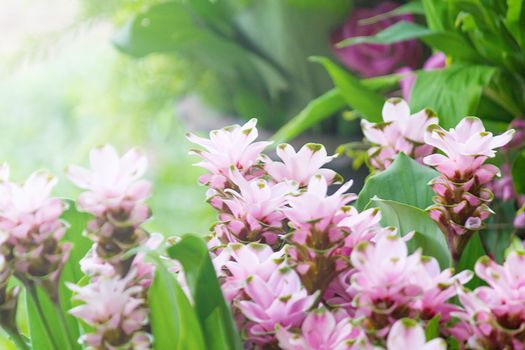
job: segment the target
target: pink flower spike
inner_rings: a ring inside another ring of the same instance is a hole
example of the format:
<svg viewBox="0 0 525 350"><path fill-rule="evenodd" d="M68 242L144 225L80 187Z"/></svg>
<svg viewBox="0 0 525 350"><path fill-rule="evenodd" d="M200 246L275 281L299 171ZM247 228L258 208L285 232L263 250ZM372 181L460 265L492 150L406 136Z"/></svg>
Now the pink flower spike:
<svg viewBox="0 0 525 350"><path fill-rule="evenodd" d="M332 169L323 169L322 166L333 160L338 155L328 156L325 147L319 144L309 143L303 146L297 153L292 146L288 144L282 144L277 147L277 154L283 162L268 162L264 166L269 175L273 177L275 181L279 182L285 180L294 180L298 182L300 186L306 186L313 175L318 174L323 175L328 183L332 183L337 175Z"/></svg>
<svg viewBox="0 0 525 350"><path fill-rule="evenodd" d="M398 321L393 325L387 340L387 349L390 350L414 349L423 350L447 350L446 342L443 339L439 338L434 339L428 342L426 342L424 330L422 328L416 321L406 318Z"/></svg>

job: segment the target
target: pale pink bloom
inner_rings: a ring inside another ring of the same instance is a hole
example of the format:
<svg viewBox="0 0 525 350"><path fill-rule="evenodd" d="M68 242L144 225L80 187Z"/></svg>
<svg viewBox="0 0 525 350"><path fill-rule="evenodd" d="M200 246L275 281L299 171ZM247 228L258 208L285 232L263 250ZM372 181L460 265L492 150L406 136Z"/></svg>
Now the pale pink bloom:
<svg viewBox="0 0 525 350"><path fill-rule="evenodd" d="M254 142L258 136L258 132L256 127L257 119L252 119L242 126L234 125L218 130L211 131L209 135L209 139L199 137L188 132L187 136L188 140L204 148L206 150L194 150L190 153L197 155L202 158L202 161L194 164L209 171L209 173L201 177L201 182L208 185L213 188L223 188L228 179L229 171L232 166L238 169L244 174L256 163L261 153L272 142Z"/></svg>
<svg viewBox="0 0 525 350"><path fill-rule="evenodd" d="M360 213L354 207L350 207L346 213L346 217L338 223L339 227L346 229L349 233L345 240L345 248L353 249L358 244L363 241L369 241L385 230L378 224L381 219L381 211L377 208L368 209Z"/></svg>
<svg viewBox="0 0 525 350"><path fill-rule="evenodd" d="M363 331L351 324L351 319L343 310L338 310L331 312L323 308L309 312L301 327L301 334L294 333L285 328L279 327L276 336L279 342L280 348L284 350L363 350L371 348Z"/></svg>
<svg viewBox="0 0 525 350"><path fill-rule="evenodd" d="M273 271L269 278L264 279L258 275L252 275L248 277L244 290L249 300L242 300L237 302L239 309L246 318L254 323L248 326L249 338L256 343L264 343L274 338L267 336L274 332L277 325L284 327L292 327L299 326L305 317L307 311L313 304L317 297L317 293L309 295L302 285L299 277L294 270L283 265L282 267Z"/></svg>
<svg viewBox="0 0 525 350"><path fill-rule="evenodd" d="M279 269L281 264L284 259L284 250L274 252L270 246L263 244L255 243L251 243L247 245L237 244L234 243L227 246L214 260L214 264L218 272L219 277L223 279L221 286L226 299L230 301L236 298L246 285L249 277L255 274L264 281L268 281L274 272Z"/></svg>
<svg viewBox="0 0 525 350"><path fill-rule="evenodd" d="M406 66L399 69L397 72L405 75L399 82L401 88L403 99L410 101L412 91L416 81L417 75L414 73L412 68ZM446 67L446 58L445 54L441 52L438 52L433 55L429 57L423 66L423 71L429 71Z"/></svg>
<svg viewBox="0 0 525 350"><path fill-rule="evenodd" d="M365 138L373 144L369 151L370 162L374 168L381 170L386 169L393 161L396 155L402 152L411 157L419 161L424 157L432 153L432 147L424 144L424 137L425 131L429 125L437 123L438 119L432 112L426 109L412 115L411 116L408 104L403 100L399 98L391 98L384 105L382 112L384 123L372 123L362 118L361 125Z"/></svg>
<svg viewBox="0 0 525 350"><path fill-rule="evenodd" d="M122 344L122 339L131 341L135 333L142 333L142 329L147 322L147 313L143 300L140 296L143 289L139 286L128 286L130 281L134 278L133 273L122 279L114 278L99 278L83 287L68 283L68 287L76 293L74 299L84 303L68 311L74 316L81 319L96 330L92 333L88 333L82 336L80 341L90 347L115 349ZM112 344L111 341L118 338L119 344ZM107 335L112 335L108 339Z"/></svg>
<svg viewBox="0 0 525 350"><path fill-rule="evenodd" d="M435 168L450 179L462 179L475 173L481 178L482 182L491 180L498 172L496 167L489 165L483 165L486 159L496 156L495 149L502 147L511 141L514 131L511 129L500 135L494 136L491 132L486 131L481 120L475 117L466 117L460 121L456 128L452 128L448 132L437 125L430 126L425 134L425 142L430 145L442 151L446 155L436 154L425 157L424 163Z"/></svg>
<svg viewBox="0 0 525 350"><path fill-rule="evenodd" d="M341 186L333 195L327 195L328 189L328 184L325 178L320 175L316 175L310 179L307 189L299 195L289 198L289 208L284 208L283 210L293 226L297 229L309 229L313 226L320 231L324 231L331 223L336 225L346 216L342 210L345 205L358 197L355 194L345 193L352 185L352 180ZM298 237L294 237L297 239L303 240Z"/></svg>
<svg viewBox="0 0 525 350"><path fill-rule="evenodd" d="M356 271L351 278L351 283L357 294L354 301L360 312L368 316L373 309L383 309L382 312L386 314L393 311L397 308L410 305L422 295L424 289L412 278L420 267L421 257L419 251L409 256L406 244L398 235L387 235L379 239L375 245L368 242L362 242L352 251L351 260Z"/></svg>
<svg viewBox="0 0 525 350"><path fill-rule="evenodd" d="M139 179L144 175L148 165L147 158L135 149L130 150L121 157L110 144L91 150L90 159L91 169L86 169L72 164L68 169L68 175L71 181L80 188L87 190L81 194L78 200L79 208L96 216L100 216L107 211L114 211L123 210L127 212L131 211L130 216L135 221L145 220L149 214L147 207L142 203L151 195L151 184L147 181Z"/></svg>
<svg viewBox="0 0 525 350"><path fill-rule="evenodd" d="M9 232L11 237L10 242L20 239L27 239L30 234L42 237L52 233L57 240L61 238L64 232L63 226L59 219L64 209L64 204L60 199L50 197L51 192L57 181L55 177L43 172L35 172L23 184L5 183L7 191L3 194L9 196L5 199L5 206L0 212L0 227L4 230Z"/></svg>
<svg viewBox="0 0 525 350"><path fill-rule="evenodd" d="M270 183L263 179L258 179L246 180L237 169L229 173L231 181L238 187L238 191L231 189L226 189L225 192L231 196L222 200L223 204L228 208L228 212L220 214L220 219L227 223L228 227L234 235L243 237L243 240L251 240L252 235L258 240L264 237L266 242L271 244L275 243L277 239L275 231L282 230L284 215L281 209L286 205L289 195L297 189L297 184L288 181L275 184Z"/></svg>
<svg viewBox="0 0 525 350"><path fill-rule="evenodd" d="M304 186L308 184L312 176L319 174L324 177L328 183L332 183L338 173L330 169L322 168L322 166L332 161L336 156L328 156L325 147L319 144L309 143L303 146L297 153L290 144L280 144L277 148L276 153L283 162L271 161L266 163L264 167L267 172L275 181L280 182L284 180L294 180L298 182L300 186Z"/></svg>
<svg viewBox="0 0 525 350"><path fill-rule="evenodd" d="M433 339L427 342L425 337L425 333L423 329L416 321L406 318L398 321L393 325L387 339L387 350L407 350L411 349L424 350L446 350L447 348L446 342L440 338Z"/></svg>

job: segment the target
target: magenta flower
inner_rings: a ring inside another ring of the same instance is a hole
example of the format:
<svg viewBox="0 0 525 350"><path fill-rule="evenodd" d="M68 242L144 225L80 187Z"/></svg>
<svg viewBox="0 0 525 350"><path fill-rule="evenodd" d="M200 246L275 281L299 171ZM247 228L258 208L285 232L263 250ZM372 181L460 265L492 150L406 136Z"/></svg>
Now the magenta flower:
<svg viewBox="0 0 525 350"><path fill-rule="evenodd" d="M426 128L432 124L437 123L438 119L430 110L426 109L411 116L408 104L404 100L397 98L391 98L385 104L382 111L384 123L371 123L362 118L361 127L366 138L373 146L368 150L370 164L377 170L383 170L388 168L398 154L402 152L411 157L421 162L422 158L432 153L433 147L424 143L424 137Z"/></svg>
<svg viewBox="0 0 525 350"><path fill-rule="evenodd" d="M397 72L405 75L399 82L401 88L402 96L406 101L410 101L413 88L415 84L416 80L416 75L410 67L401 67ZM446 58L445 54L441 52L438 52L433 55L427 59L423 66L423 70L429 71L446 67Z"/></svg>
<svg viewBox="0 0 525 350"><path fill-rule="evenodd" d="M331 312L323 308L309 312L301 327L301 333L297 334L289 331L288 329L279 327L276 336L279 342L279 347L284 350L367 350L372 348L367 339L363 331L351 324L351 320L343 310L338 310Z"/></svg>
<svg viewBox="0 0 525 350"><path fill-rule="evenodd" d="M300 186L304 186L308 184L310 180L314 175L319 174L325 178L328 183L332 183L338 174L330 169L321 168L332 160L337 156L328 156L325 147L319 144L308 143L303 146L297 153L292 146L288 144L282 144L278 146L276 151L282 162L270 161L265 164L264 168L267 172L275 181L280 182L286 180L294 180L298 182Z"/></svg>
<svg viewBox="0 0 525 350"><path fill-rule="evenodd" d="M396 322L392 327L387 340L387 349L390 350L412 349L425 350L446 350L447 348L446 342L442 338L437 338L427 342L425 337L425 333L422 327L415 321L411 319L405 318Z"/></svg>
<svg viewBox="0 0 525 350"><path fill-rule="evenodd" d="M87 190L78 199L79 208L96 216L100 216L109 211L115 213L122 210L130 213L129 221L144 221L149 215L148 209L143 203L151 193L151 186L149 182L140 179L144 174L147 168L147 158L134 149L129 151L121 157L111 145L106 145L102 147L93 149L90 153L90 161L92 169L86 169L72 164L68 169L68 175L71 181L80 188Z"/></svg>
<svg viewBox="0 0 525 350"><path fill-rule="evenodd" d="M413 68L417 67L419 63L421 55L421 46L415 39L387 45L375 44L359 44L341 48L334 48L336 56L348 67L365 77L377 76L392 73L397 69L406 65ZM345 22L342 27L332 34L332 44L335 45L345 39L362 36L371 36L396 23L402 21L413 22L412 15L405 15L387 18L368 24L362 24L363 21L370 18L393 10L400 5L390 1L384 1L374 8L360 8L354 9L351 15Z"/></svg>
<svg viewBox="0 0 525 350"><path fill-rule="evenodd" d="M187 134L188 140L204 148L206 150L193 150L192 154L196 155L202 158L201 162L194 164L205 169L210 173L204 175L200 178L201 183L208 185L212 188L223 189L228 179L229 172L232 166L236 168L244 175L256 164L261 152L272 142L254 142L259 134L256 128L257 119L252 119L242 126L235 125L218 130L211 131L209 135L209 139L202 138L192 134Z"/></svg>
<svg viewBox="0 0 525 350"><path fill-rule="evenodd" d="M112 278L99 278L95 282L83 287L68 283L68 287L76 293L74 299L85 303L70 310L71 314L95 328L93 332L82 335L80 341L90 349L117 349L121 348L148 349L151 343L151 338L142 330L147 323L147 311L144 306L144 301L141 297L142 290L140 286L129 286L129 283L134 276L130 273L125 279Z"/></svg>
<svg viewBox="0 0 525 350"><path fill-rule="evenodd" d="M284 266L275 270L266 281L258 275L252 275L248 278L244 291L249 299L237 301L238 308L247 319L252 322L247 325L248 338L257 343L262 344L273 341L273 336L269 335L273 333L277 325L284 327L292 327L299 326L306 316L306 311L312 307L317 297L317 294L309 295L302 285L299 276L290 268Z"/></svg>

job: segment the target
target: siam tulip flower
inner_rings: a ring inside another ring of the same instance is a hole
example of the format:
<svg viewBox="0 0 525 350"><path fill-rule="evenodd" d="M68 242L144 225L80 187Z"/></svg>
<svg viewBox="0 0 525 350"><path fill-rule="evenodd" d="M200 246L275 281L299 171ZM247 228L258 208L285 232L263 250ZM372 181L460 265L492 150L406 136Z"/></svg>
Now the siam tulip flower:
<svg viewBox="0 0 525 350"><path fill-rule="evenodd" d="M241 313L245 316L248 321L245 327L249 341L261 345L276 342L273 333L277 325L287 328L300 326L306 315L306 311L312 307L317 298L317 293L310 295L302 285L299 277L293 269L283 265L279 268L274 270L272 274L266 279L258 275L251 275L247 280L244 288L247 298L236 303Z"/></svg>
<svg viewBox="0 0 525 350"><path fill-rule="evenodd" d="M147 349L151 348L151 339L144 330L147 320L147 310L141 297L142 290L140 286L129 286L130 281L134 278L133 273L122 279L116 278L99 278L94 282L84 287L68 284L68 287L76 293L74 299L85 303L70 310L71 314L93 327L95 331L82 335L80 341L90 349L124 349L128 350Z"/></svg>
<svg viewBox="0 0 525 350"><path fill-rule="evenodd" d="M250 276L255 275L264 281L268 281L274 272L280 268L284 258L284 251L282 250L275 252L267 244L252 243L245 245L236 243L228 245L221 254L214 259L214 264L222 281L221 286L226 299L230 302L238 297L245 287Z"/></svg>
<svg viewBox="0 0 525 350"><path fill-rule="evenodd" d="M242 126L235 125L218 130L211 131L209 135L209 139L199 137L190 133L186 135L189 141L204 148L206 150L193 150L192 153L202 158L201 162L194 164L205 169L210 173L204 175L200 178L200 182L209 186L213 189L223 189L228 181L230 169L232 166L236 168L244 175L250 172L256 164L261 153L271 142L254 142L258 135L256 127L257 119L252 119Z"/></svg>
<svg viewBox="0 0 525 350"><path fill-rule="evenodd" d="M399 69L396 73L404 74L404 77L400 81L400 85L403 99L410 102L412 91L416 81L417 76L410 67L406 66ZM445 54L441 52L438 52L433 55L427 59L423 66L423 71L429 71L444 68L446 65L446 58Z"/></svg>
<svg viewBox="0 0 525 350"><path fill-rule="evenodd" d="M239 191L227 188L224 192L230 196L223 199L225 211L220 216L221 221L225 222L227 228L230 232L237 240L246 242L255 241L260 241L273 245L278 243L278 236L286 232L283 223L285 217L282 211L287 202L289 195L293 192L297 190L297 185L293 182L288 181L272 184L261 178L257 179L247 180L236 169L231 172L229 176L233 184L235 184Z"/></svg>
<svg viewBox="0 0 525 350"><path fill-rule="evenodd" d="M525 145L525 120L521 119L516 119L511 122L509 127L515 130L516 131L514 135L513 136L512 141L508 143L505 147L507 149L518 149Z"/></svg>
<svg viewBox="0 0 525 350"><path fill-rule="evenodd" d="M353 194L345 193L352 184L351 181L342 186L332 195L327 195L328 185L325 178L320 175L315 175L310 181L306 190L298 196L289 198L289 206L283 210L293 229L287 240L292 244L288 251L297 270L301 275L303 282L310 293L327 287L329 283L347 264L338 254L338 248L343 247L348 233L344 227L340 227L339 223L347 216L346 211L350 210L345 205L357 197Z"/></svg>
<svg viewBox="0 0 525 350"><path fill-rule="evenodd" d="M301 333L297 334L289 331L288 329L279 327L276 336L279 342L280 349L287 350L372 350L373 348L369 343L363 331L351 324L351 320L344 311L338 310L331 312L324 308L322 308L309 312L300 329Z"/></svg>
<svg viewBox="0 0 525 350"><path fill-rule="evenodd" d="M432 188L437 195L435 199L435 205L429 208L430 215L440 226L447 238L454 260L458 261L465 246L473 233L481 229L485 220L493 213L488 206L493 197L492 192L487 188L487 184L499 174L499 170L496 166L489 164L484 164L487 159L495 156L495 149L506 145L512 138L513 130L508 131L501 135L495 136L485 130L480 119L473 117L467 117L462 120L455 129L450 129L448 132L436 125L430 126L425 135L425 141L445 154L435 154L425 157L424 162L428 165L436 168L442 175L431 182Z"/></svg>
<svg viewBox="0 0 525 350"><path fill-rule="evenodd" d="M432 111L425 109L411 116L408 104L404 100L397 98L391 98L384 105L382 112L384 123L371 123L363 119L361 122L361 126L366 139L374 145L368 151L370 164L377 170L383 170L389 167L397 155L402 152L420 162L426 156L433 152L432 146L426 145L424 139L425 129L432 124L437 123L438 119Z"/></svg>
<svg viewBox="0 0 525 350"><path fill-rule="evenodd" d="M283 162L271 161L265 163L264 168L269 175L277 182L281 182L285 180L293 180L299 183L299 186L306 186L314 175L319 174L324 177L329 184L333 183L338 178L338 174L334 171L330 169L322 168L322 166L332 161L338 155L328 156L325 147L319 144L309 143L303 146L297 153L292 146L288 144L280 144L277 148L276 153Z"/></svg>
<svg viewBox="0 0 525 350"><path fill-rule="evenodd" d="M56 184L56 179L45 172L37 172L33 174L21 185L7 181L7 175L3 170L4 181L1 186L4 197L0 212L0 230L4 231L3 255L9 260L14 274L26 284L35 283L42 285L54 301L58 300L58 282L63 266L69 255L71 244L59 242L66 230L65 224L59 219L64 210L64 204L60 199L50 197L52 189Z"/></svg>
<svg viewBox="0 0 525 350"><path fill-rule="evenodd" d="M523 272L525 265L525 253L521 251L511 251L502 266L487 257L483 257L478 260L475 267L476 274L487 282L488 286L481 286L470 292L460 291L459 298L466 311L458 312L458 317L466 321L470 331L468 342L469 347L473 349L523 349L525 340L525 294L523 290L525 279Z"/></svg>
<svg viewBox="0 0 525 350"><path fill-rule="evenodd" d="M147 233L139 226L149 218L151 212L145 202L151 192L151 184L147 181L141 179L147 169L147 159L137 151L132 149L121 157L112 146L108 145L94 149L90 152L90 158L92 169L86 169L76 166L69 166L68 173L70 178L78 187L88 190L80 195L78 203L79 209L95 216L88 224L87 229L88 235L95 243L93 250L100 259L110 262L120 275L124 276L129 268L130 258L126 261L121 258L126 252L147 240Z"/></svg>
<svg viewBox="0 0 525 350"><path fill-rule="evenodd" d="M395 322L387 338L387 349L390 350L413 349L424 350L446 350L447 348L446 342L440 338L433 339L427 342L423 328L415 321L411 319L405 318Z"/></svg>
<svg viewBox="0 0 525 350"><path fill-rule="evenodd" d="M377 44L359 44L341 48L334 48L336 56L348 67L365 77L377 76L392 73L397 69L404 65L414 68L418 66L421 55L421 45L415 40L409 40L397 43L385 45ZM345 22L342 27L332 34L332 43L334 46L345 39L363 36L372 36L398 22L402 21L413 22L412 16L408 14L380 19L371 23L362 23L366 20L393 10L400 5L390 1L384 1L374 8L356 8Z"/></svg>

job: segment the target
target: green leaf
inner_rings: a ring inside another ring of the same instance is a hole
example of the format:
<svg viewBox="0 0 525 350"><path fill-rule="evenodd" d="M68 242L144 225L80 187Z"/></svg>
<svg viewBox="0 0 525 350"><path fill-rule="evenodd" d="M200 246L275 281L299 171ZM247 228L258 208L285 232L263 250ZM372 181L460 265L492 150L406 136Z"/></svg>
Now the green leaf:
<svg viewBox="0 0 525 350"><path fill-rule="evenodd" d="M516 192L521 194L525 194L525 151L523 151L518 154L512 165L512 174L513 182Z"/></svg>
<svg viewBox="0 0 525 350"><path fill-rule="evenodd" d="M460 272L464 270L469 270L474 271L474 267L479 258L486 255L479 233L475 233L471 238L467 244L460 258L457 268L457 272ZM481 285L486 284L479 278L475 274L471 281L469 281L466 285L468 288L473 289Z"/></svg>
<svg viewBox="0 0 525 350"><path fill-rule="evenodd" d="M491 208L495 211L496 215L491 216L488 221L485 229L480 232L480 236L484 247L487 251L486 253L492 257L496 261L501 264L504 260L504 255L507 248L511 245L514 229L512 223L516 213L515 204L511 201L502 202L498 201L492 203Z"/></svg>
<svg viewBox="0 0 525 350"><path fill-rule="evenodd" d="M370 206L380 208L382 217L381 223L385 226L391 226L396 227L402 236L410 232L415 231L414 237L406 243L410 251L414 251L418 248L422 249L424 255L434 257L438 261L441 268L447 268L451 266L452 260L444 235L438 226L425 211L415 207L395 201L380 199L376 197L370 202Z"/></svg>
<svg viewBox="0 0 525 350"><path fill-rule="evenodd" d="M431 205L434 194L428 183L440 174L434 170L421 164L402 153L397 156L393 163L387 170L371 176L367 179L356 203L356 207L360 210L364 209L375 195L380 194L383 199L393 200L419 208L424 209Z"/></svg>
<svg viewBox="0 0 525 350"><path fill-rule="evenodd" d="M428 71L422 71L417 74L417 79L412 94L410 104L412 110L419 110L425 108L431 108L436 112L440 119L440 124L445 128L450 128L455 127L460 120L466 116L473 115L476 111L484 88L490 81L496 70L493 67L472 65L468 66L460 65L456 65L442 70Z"/></svg>
<svg viewBox="0 0 525 350"><path fill-rule="evenodd" d="M168 254L171 258L176 259L182 264L187 282L192 294L195 307L206 341L206 349L211 350L240 350L243 348L229 307L224 298L212 263L209 257L207 246L201 238L191 235L186 235L179 242L168 249Z"/></svg>
<svg viewBox="0 0 525 350"><path fill-rule="evenodd" d="M160 350L170 349L177 350L205 350L206 348L200 324L197 318L196 313L174 275L168 271L158 256L150 255L156 263L156 269L154 279L149 291L148 298L150 310L150 319L152 332L154 339L154 350Z"/></svg>
<svg viewBox="0 0 525 350"><path fill-rule="evenodd" d="M337 65L327 58L319 57L312 57L311 59L316 62L323 64L330 75L336 87L338 87L346 102L362 115L364 117L370 121L375 122L381 121L381 110L384 103L384 98L367 87L358 79L344 69Z"/></svg>
<svg viewBox="0 0 525 350"><path fill-rule="evenodd" d="M519 45L523 48L525 47L525 8L523 0L507 0L507 11L504 23L507 28Z"/></svg>
<svg viewBox="0 0 525 350"><path fill-rule="evenodd" d="M338 47L344 47L363 43L378 44L389 44L412 39L420 39L433 48L443 52L457 59L473 62L480 62L479 56L469 43L460 35L451 31L436 31L425 27L415 23L405 21L401 21L372 36L364 36L347 39L337 44Z"/></svg>
<svg viewBox="0 0 525 350"><path fill-rule="evenodd" d="M27 299L30 325L31 339L34 345L48 344L46 348L53 349L51 339L55 340L57 346L61 349L82 349L77 340L80 336L80 330L78 320L72 316L67 312L73 307L72 300L72 291L66 286L66 282L77 283L83 276L80 270L79 262L84 257L91 246L92 242L81 234L85 228L90 217L88 214L78 212L75 207L73 201L65 200L68 206L67 210L63 214L61 219L67 223L68 227L62 241L71 243L72 247L69 257L65 264L60 277L59 287L60 309L64 317L67 330L62 328L64 325L56 308L51 300L41 288L36 287L36 295L38 300L34 300L29 293ZM38 313L38 305L42 310L43 320ZM52 334L48 334L45 327L46 323L48 325Z"/></svg>
<svg viewBox="0 0 525 350"><path fill-rule="evenodd" d="M423 7L421 2L413 1L415 2L409 2L398 7L393 10L371 17L364 19L358 21L359 25L368 25L376 23L392 17L395 17L406 14L418 14L422 15L425 14Z"/></svg>
<svg viewBox="0 0 525 350"><path fill-rule="evenodd" d="M440 314L436 314L427 324L427 326L425 332L425 336L427 341L440 337L440 328L439 330L441 316Z"/></svg>
<svg viewBox="0 0 525 350"><path fill-rule="evenodd" d="M346 102L338 89L335 88L328 91L322 95L311 101L308 104L300 113L289 121L275 133L272 139L278 142L284 142L292 139L307 129L313 126L323 120L329 117L346 106Z"/></svg>

